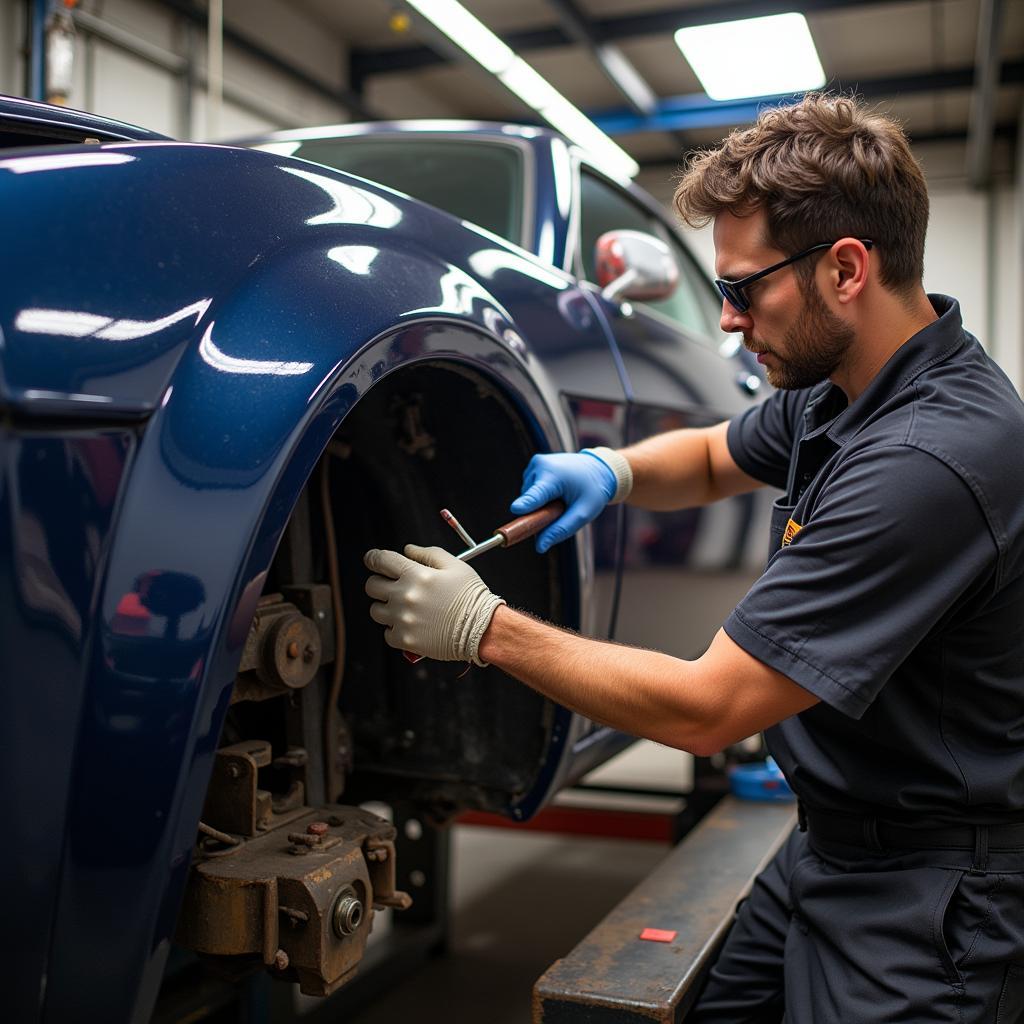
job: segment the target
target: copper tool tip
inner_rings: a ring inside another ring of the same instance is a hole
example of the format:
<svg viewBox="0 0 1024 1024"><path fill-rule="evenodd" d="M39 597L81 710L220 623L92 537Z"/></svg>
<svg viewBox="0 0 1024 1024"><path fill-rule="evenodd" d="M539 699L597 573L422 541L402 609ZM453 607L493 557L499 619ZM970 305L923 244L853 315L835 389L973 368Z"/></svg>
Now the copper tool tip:
<svg viewBox="0 0 1024 1024"><path fill-rule="evenodd" d="M442 517L446 522L451 523L455 518L451 512L445 508L439 511Z"/></svg>

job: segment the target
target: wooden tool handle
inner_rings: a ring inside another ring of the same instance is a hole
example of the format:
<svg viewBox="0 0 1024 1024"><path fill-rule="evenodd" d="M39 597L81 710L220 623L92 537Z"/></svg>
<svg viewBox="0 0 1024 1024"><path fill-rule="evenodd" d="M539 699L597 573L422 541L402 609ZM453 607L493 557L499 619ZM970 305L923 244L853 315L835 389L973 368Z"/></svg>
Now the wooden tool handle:
<svg viewBox="0 0 1024 1024"><path fill-rule="evenodd" d="M504 538L504 546L509 547L535 535L559 518L566 511L566 505L561 499L557 499L534 512L521 516L498 528L494 533L499 534Z"/></svg>

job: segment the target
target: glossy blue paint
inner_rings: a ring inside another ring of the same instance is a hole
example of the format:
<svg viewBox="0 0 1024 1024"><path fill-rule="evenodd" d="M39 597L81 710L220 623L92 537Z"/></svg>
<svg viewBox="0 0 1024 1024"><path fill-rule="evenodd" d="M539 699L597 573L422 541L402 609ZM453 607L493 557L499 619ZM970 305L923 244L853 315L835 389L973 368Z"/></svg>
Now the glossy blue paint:
<svg viewBox="0 0 1024 1024"><path fill-rule="evenodd" d="M45 432L0 425L0 646L3 668L0 674L0 770L7 781L8 810L0 852L0 873L5 879L5 919L22 922L17 940L4 943L4 1018L14 1021L36 1021L45 983L52 922L57 909L60 862L67 804L76 781L73 757L79 720L85 706L88 649L104 549L109 545L119 490L136 445L131 431L84 429Z"/></svg>
<svg viewBox="0 0 1024 1024"><path fill-rule="evenodd" d="M2 541L18 557L0 574L0 624L10 715L0 717L0 750L24 751L22 706L38 719L46 709L53 738L26 762L43 779L26 790L48 804L42 821L24 824L14 880L35 873L20 907L46 919L18 964L19 1020L73 1019L84 1002L97 1020L148 1020L168 950L208 778L242 647L273 554L300 492L339 424L378 381L429 360L472 369L494 383L517 410L538 448L571 449L585 443L620 445L628 438L631 402L644 402L620 350L621 322L564 268L575 260L576 155L552 134L524 128L513 135L534 161L533 255L439 211L344 174L265 152L164 141L39 149L0 158L0 193L10 245L0 251L0 466L7 467ZM594 596L601 578L615 585L623 518L619 510L562 552L567 623L600 635L609 631L609 611ZM526 818L557 788L628 741L556 708L549 749L530 789L506 810ZM66 472L64 484L37 474L28 489L17 481L25 460L80 450L83 432L121 453L103 491L96 477ZM61 615L42 618L22 589L29 562L51 589L73 587L80 631L73 645L60 638ZM25 681L41 669L26 647L37 636L48 644L46 684L24 697ZM44 539L24 530L36 508ZM70 553L84 546L84 566L69 568Z"/></svg>
<svg viewBox="0 0 1024 1024"><path fill-rule="evenodd" d="M366 391L387 374L428 358L474 367L513 396L542 448L571 447L576 433L561 404L555 377L608 366L598 391L622 403L621 384L599 323L570 277L439 212L310 165L244 150L167 143L56 150L0 160L0 197L21 247L3 255L1 403L19 422L41 426L60 420L135 420L142 432L101 565L92 614L82 614L81 658L51 683L76 698L62 705L55 734L74 737L49 764L53 778L71 779L62 852L57 830L25 849L44 876L61 876L42 1019L65 1020L82 1004L81 978L91 979L90 1004L100 1020L146 1019L162 972L213 756L241 649L267 567L299 491L340 421ZM154 635L134 636L125 612L146 594ZM526 804L532 808L548 792L543 778ZM568 621L580 624L587 610L568 608ZM51 514L66 515L67 498Z"/></svg>

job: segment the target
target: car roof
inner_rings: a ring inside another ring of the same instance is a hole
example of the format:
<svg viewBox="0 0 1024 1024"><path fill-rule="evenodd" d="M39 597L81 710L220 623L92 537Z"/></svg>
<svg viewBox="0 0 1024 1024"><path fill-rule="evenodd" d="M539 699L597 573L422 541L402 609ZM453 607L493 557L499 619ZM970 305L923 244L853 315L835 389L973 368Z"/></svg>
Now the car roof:
<svg viewBox="0 0 1024 1024"><path fill-rule="evenodd" d="M159 133L101 116L78 110L7 95L0 95L0 126L11 129L50 129L58 138L66 134L69 142L80 141L74 137L80 135L97 137L102 141L128 140L139 141L167 141L168 137Z"/></svg>
<svg viewBox="0 0 1024 1024"><path fill-rule="evenodd" d="M530 140L562 136L552 130L533 125L456 119L405 119L399 120L345 123L296 129L288 129L232 140L233 145L251 145L255 143L317 140L355 136L416 133L472 135L482 137L493 137L517 140Z"/></svg>

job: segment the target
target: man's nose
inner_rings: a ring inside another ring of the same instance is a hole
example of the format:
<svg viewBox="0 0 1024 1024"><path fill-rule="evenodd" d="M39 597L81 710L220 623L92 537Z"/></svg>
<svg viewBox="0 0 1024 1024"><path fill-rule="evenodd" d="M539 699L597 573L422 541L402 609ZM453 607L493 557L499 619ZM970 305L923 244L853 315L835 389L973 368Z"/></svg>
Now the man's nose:
<svg viewBox="0 0 1024 1024"><path fill-rule="evenodd" d="M721 330L726 333L740 332L751 329L753 324L749 311L740 314L729 301L723 298L720 326Z"/></svg>

